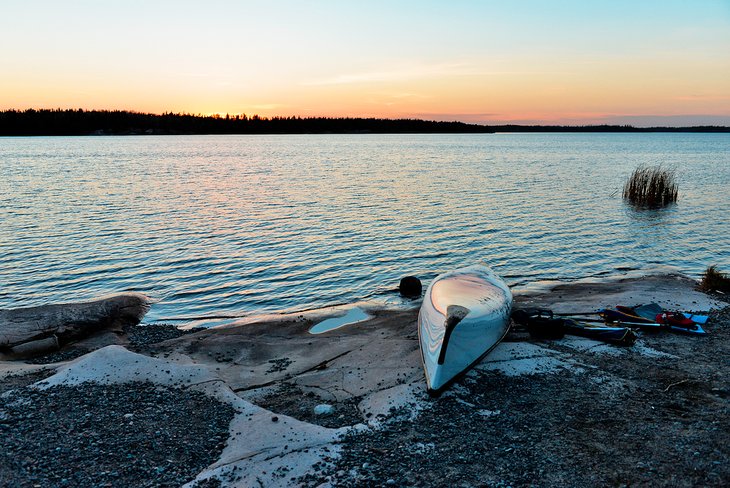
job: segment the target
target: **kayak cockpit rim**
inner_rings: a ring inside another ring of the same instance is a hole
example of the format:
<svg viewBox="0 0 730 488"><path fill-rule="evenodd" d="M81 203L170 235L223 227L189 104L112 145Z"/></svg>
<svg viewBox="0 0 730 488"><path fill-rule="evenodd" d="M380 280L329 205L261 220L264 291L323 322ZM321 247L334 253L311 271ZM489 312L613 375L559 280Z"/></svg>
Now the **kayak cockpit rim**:
<svg viewBox="0 0 730 488"><path fill-rule="evenodd" d="M445 330L437 362L438 365L443 365L444 363L449 340L453 331L456 327L469 313L469 309L458 305L449 305L447 309L447 316L444 325Z"/></svg>

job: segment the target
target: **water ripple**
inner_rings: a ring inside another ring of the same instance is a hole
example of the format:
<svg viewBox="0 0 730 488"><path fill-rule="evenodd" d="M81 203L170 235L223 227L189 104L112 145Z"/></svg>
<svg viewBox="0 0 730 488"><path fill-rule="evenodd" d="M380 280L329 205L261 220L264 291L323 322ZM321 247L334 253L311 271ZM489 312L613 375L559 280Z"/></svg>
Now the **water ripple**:
<svg viewBox="0 0 730 488"><path fill-rule="evenodd" d="M491 135L226 136L65 138L1 138L0 146L0 308L91 298L120 290L144 291L161 300L148 315L149 320L184 316L241 315L266 311L297 310L356 300L390 291L404 274L414 274L426 280L456 266L486 260L514 286L540 280L606 275L620 269L644 269L654 264L670 265L695 276L711 263L730 270L730 207L726 190L730 181L730 136L723 134L501 134ZM637 165L659 163L678 170L681 198L676 206L657 211L637 211L624 205L619 196L624 179Z"/></svg>

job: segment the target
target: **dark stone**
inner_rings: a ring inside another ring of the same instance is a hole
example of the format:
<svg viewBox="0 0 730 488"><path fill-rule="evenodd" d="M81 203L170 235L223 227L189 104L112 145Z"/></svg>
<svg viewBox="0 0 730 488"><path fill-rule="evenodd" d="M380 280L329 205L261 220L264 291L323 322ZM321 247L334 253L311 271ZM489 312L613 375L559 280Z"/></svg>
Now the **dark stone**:
<svg viewBox="0 0 730 488"><path fill-rule="evenodd" d="M413 276L405 276L400 281L399 290L401 295L405 297L412 298L420 297L422 293L422 286L421 281L417 278Z"/></svg>

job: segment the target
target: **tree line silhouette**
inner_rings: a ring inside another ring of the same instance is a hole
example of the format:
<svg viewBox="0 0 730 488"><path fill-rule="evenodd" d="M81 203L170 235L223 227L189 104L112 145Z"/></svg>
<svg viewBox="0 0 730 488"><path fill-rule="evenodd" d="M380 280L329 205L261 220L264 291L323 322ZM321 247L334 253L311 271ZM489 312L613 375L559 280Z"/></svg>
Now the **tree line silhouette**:
<svg viewBox="0 0 730 488"><path fill-rule="evenodd" d="M182 113L164 113L160 115L127 111L90 110L30 109L22 111L10 110L0 112L0 135L91 135L172 134L286 134L309 133L486 133L494 131L484 126L454 122L438 122L413 119L303 117L262 117L257 115L207 116Z"/></svg>
<svg viewBox="0 0 730 488"><path fill-rule="evenodd" d="M118 110L49 109L29 109L25 110L7 110L0 112L0 136L70 135L201 134L312 134L335 133L482 133L505 132L730 132L730 128L717 126L639 128L628 125L551 126L535 125L485 125L412 119L305 117L268 117L240 115L210 116L176 113L153 114Z"/></svg>

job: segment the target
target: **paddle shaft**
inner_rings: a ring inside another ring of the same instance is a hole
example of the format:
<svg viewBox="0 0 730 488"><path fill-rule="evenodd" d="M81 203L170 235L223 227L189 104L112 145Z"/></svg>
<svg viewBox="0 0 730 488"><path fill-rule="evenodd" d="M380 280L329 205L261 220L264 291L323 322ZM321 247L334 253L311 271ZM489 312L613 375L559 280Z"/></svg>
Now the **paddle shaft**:
<svg viewBox="0 0 730 488"><path fill-rule="evenodd" d="M670 313L681 314L697 323L703 324L708 320L708 315L694 314L687 312L671 312ZM582 316L599 315L603 311L595 311L591 312L582 312L560 313L553 313L554 316L570 317L573 316Z"/></svg>
<svg viewBox="0 0 730 488"><path fill-rule="evenodd" d="M664 324L660 324L647 322L636 323L638 322L613 321L613 322L600 319L589 319L582 318L577 319L584 322L597 323L613 323L625 325L636 326L656 326L658 327Z"/></svg>

